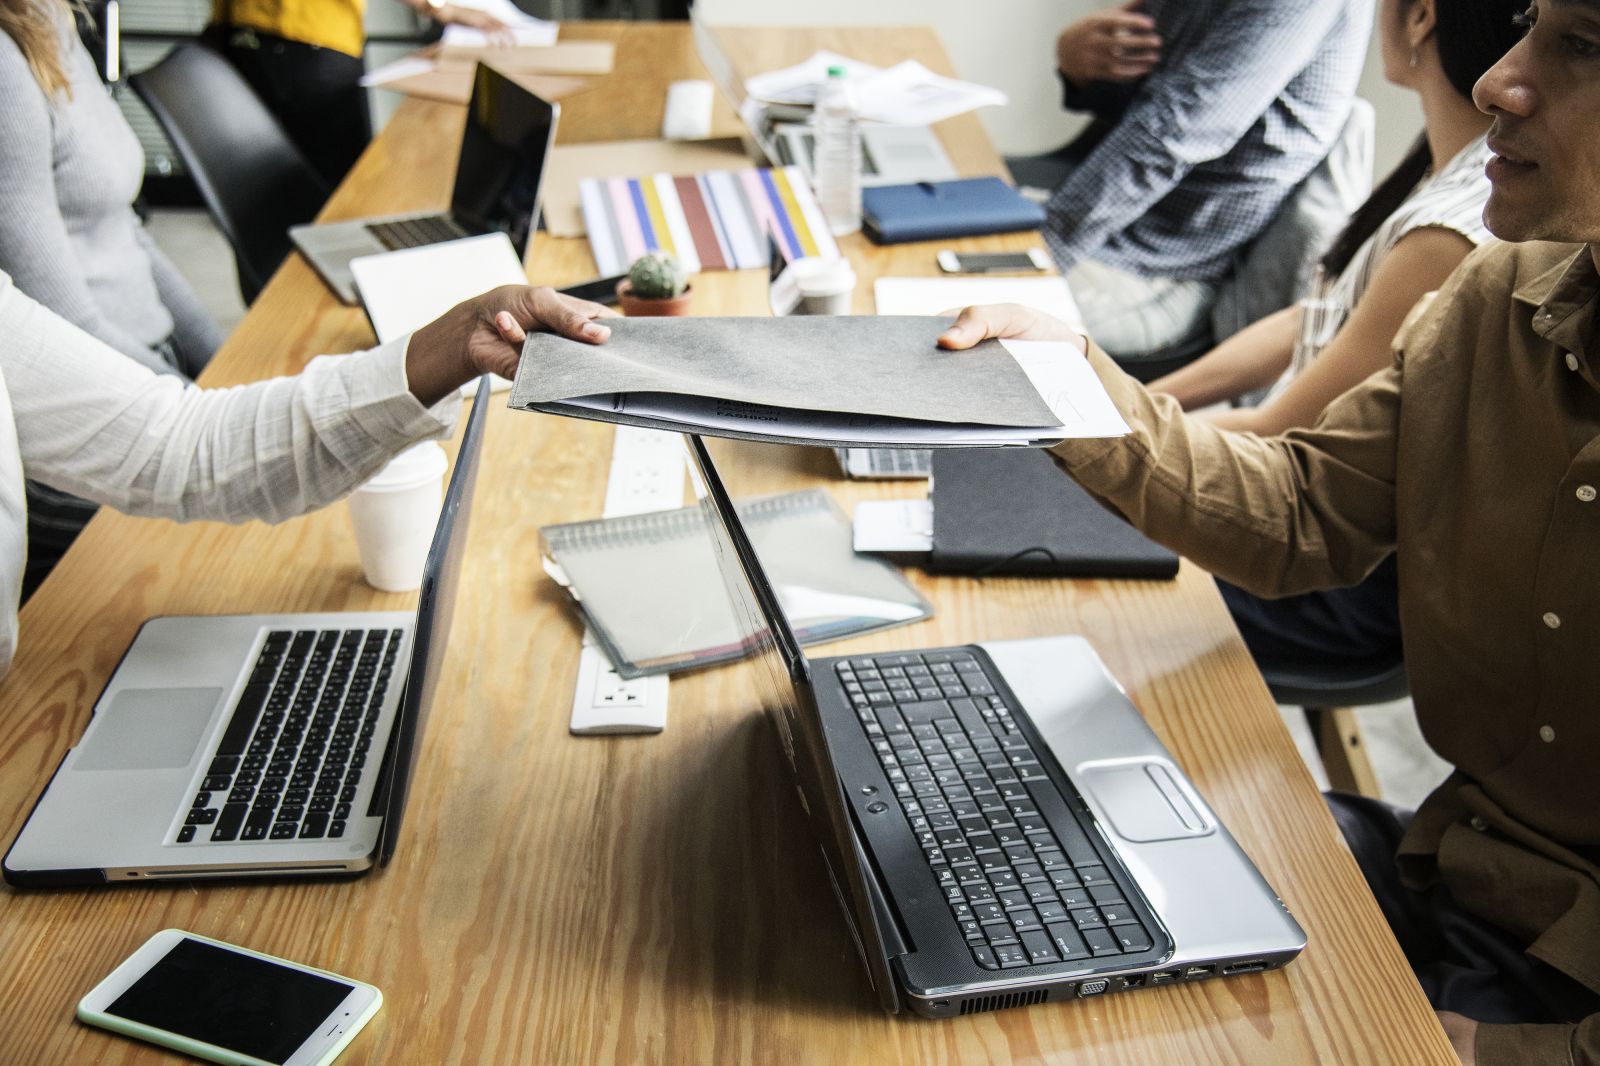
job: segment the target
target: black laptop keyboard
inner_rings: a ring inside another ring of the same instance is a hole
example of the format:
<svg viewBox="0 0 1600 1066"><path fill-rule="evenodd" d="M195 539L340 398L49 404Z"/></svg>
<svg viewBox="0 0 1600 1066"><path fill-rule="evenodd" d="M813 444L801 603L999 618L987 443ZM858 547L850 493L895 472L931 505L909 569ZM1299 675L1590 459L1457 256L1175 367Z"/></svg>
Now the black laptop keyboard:
<svg viewBox="0 0 1600 1066"><path fill-rule="evenodd" d="M836 664L837 673L978 965L991 970L1099 958L1147 951L1153 943L1083 830L1075 824L1046 824L1035 798L1059 794L980 661L968 651L932 651L849 659Z"/></svg>
<svg viewBox="0 0 1600 1066"><path fill-rule="evenodd" d="M365 228L389 250L419 247L463 238L471 236L447 216L439 215L370 223Z"/></svg>
<svg viewBox="0 0 1600 1066"><path fill-rule="evenodd" d="M343 838L403 636L401 629L270 631L177 838L178 843Z"/></svg>

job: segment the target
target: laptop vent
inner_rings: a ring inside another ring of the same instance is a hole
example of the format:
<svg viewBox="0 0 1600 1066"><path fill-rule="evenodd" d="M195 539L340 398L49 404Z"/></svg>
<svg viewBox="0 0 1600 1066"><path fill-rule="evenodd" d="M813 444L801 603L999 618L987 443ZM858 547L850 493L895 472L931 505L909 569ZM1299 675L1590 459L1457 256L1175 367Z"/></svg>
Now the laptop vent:
<svg viewBox="0 0 1600 1066"><path fill-rule="evenodd" d="M959 1013L963 1015L1024 1006L1029 1006L1044 1002L1050 993L1048 989L1037 990L974 998L961 1003Z"/></svg>

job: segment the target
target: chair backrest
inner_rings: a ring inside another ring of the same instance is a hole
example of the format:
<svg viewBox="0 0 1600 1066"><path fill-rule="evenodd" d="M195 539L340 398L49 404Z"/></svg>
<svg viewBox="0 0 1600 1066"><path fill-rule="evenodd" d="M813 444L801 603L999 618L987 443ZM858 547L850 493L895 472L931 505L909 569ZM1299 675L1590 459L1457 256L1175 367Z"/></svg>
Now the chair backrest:
<svg viewBox="0 0 1600 1066"><path fill-rule="evenodd" d="M200 44L179 44L158 64L128 78L135 91L154 114L192 176L216 224L232 245L239 271L240 289L249 304L292 249L288 228L312 220L330 192L248 84L224 58Z"/></svg>
<svg viewBox="0 0 1600 1066"><path fill-rule="evenodd" d="M1371 103L1357 97L1339 137L1322 162L1298 185L1260 236L1249 246L1232 275L1222 286L1212 312L1213 335L1218 339L1229 337L1253 322L1291 304L1305 290L1316 260L1331 244L1351 216L1372 191L1375 113Z"/></svg>

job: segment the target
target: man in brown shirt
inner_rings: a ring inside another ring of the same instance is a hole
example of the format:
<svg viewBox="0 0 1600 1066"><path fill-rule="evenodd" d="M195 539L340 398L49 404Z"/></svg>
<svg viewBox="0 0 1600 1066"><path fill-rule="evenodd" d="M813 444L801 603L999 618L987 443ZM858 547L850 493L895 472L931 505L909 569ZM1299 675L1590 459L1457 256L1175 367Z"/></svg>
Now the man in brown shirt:
<svg viewBox="0 0 1600 1066"><path fill-rule="evenodd" d="M1600 331L1600 0L1536 0L1527 36L1479 82L1474 98L1493 117L1487 226L1503 240L1472 255L1398 341L1395 365L1333 403L1314 428L1271 439L1227 432L1182 415L1173 401L1148 394L1090 342L1088 357L1132 428L1124 439L1067 441L1052 450L1063 469L1153 537L1252 592L1279 595L1356 583L1392 551L1397 555L1405 652L1416 710L1426 740L1457 769L1417 810L1398 847L1398 871L1411 911L1434 923L1425 937L1469 946L1484 937L1508 944L1532 1009L1471 1008L1448 981L1430 980L1411 930L1397 929L1464 1063L1600 1063ZM1021 307L970 308L940 342L959 349L987 336L1077 339L1069 328Z"/></svg>

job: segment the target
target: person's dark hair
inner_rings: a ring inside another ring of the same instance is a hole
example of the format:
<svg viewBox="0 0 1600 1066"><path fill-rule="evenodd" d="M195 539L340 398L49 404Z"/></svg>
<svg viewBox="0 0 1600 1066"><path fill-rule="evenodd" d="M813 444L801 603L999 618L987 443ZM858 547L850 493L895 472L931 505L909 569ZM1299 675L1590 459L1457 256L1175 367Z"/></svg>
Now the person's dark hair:
<svg viewBox="0 0 1600 1066"><path fill-rule="evenodd" d="M1512 20L1526 7L1526 0L1436 0L1434 38L1443 71L1451 84L1464 98L1470 99L1475 82L1516 43L1522 32ZM1425 135L1418 138L1398 165L1378 184L1365 202L1360 206L1320 261L1329 276L1341 273L1367 238L1395 211L1425 175L1433 161ZM1414 0L1401 0L1397 17L1402 17Z"/></svg>

